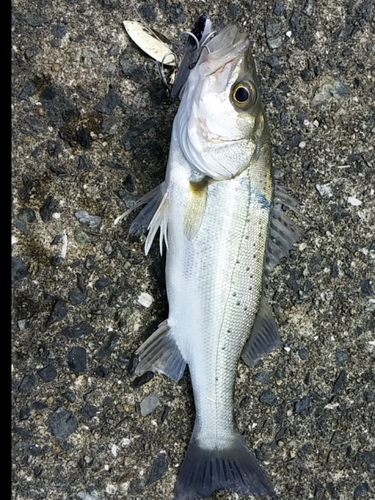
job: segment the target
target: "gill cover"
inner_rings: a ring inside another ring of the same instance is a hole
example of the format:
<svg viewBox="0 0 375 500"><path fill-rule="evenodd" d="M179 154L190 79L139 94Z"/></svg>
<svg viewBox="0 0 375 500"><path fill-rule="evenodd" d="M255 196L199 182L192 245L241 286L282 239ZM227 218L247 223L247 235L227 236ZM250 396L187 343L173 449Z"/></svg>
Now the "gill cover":
<svg viewBox="0 0 375 500"><path fill-rule="evenodd" d="M173 125L178 132L179 143L185 157L192 167L192 180L198 181L206 176L216 180L231 179L247 168L259 149L258 144L264 128L264 117L259 95L255 66L249 47L249 39L234 26L230 25L207 43L207 50L203 50L197 64L191 71L188 79L182 91L181 103Z"/></svg>

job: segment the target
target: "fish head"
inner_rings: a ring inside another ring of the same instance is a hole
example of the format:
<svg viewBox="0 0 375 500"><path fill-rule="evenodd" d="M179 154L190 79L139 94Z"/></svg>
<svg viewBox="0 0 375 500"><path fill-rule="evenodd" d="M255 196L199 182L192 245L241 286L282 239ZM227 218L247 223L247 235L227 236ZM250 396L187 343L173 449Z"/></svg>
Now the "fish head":
<svg viewBox="0 0 375 500"><path fill-rule="evenodd" d="M234 25L229 25L206 44L196 65L191 71L181 94L181 102L174 124L180 145L186 159L192 167L192 177L200 178L206 176L217 180L233 178L246 169L267 138L265 118L260 96L259 85L254 61L249 47L250 43L248 36L240 33Z"/></svg>

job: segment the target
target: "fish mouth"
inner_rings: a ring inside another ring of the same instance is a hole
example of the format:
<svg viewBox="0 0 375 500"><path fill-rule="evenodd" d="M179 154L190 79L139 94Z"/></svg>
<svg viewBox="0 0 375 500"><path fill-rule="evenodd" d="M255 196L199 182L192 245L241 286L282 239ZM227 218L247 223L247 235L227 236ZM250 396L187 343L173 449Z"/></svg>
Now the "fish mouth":
<svg viewBox="0 0 375 500"><path fill-rule="evenodd" d="M206 48L208 50L203 50L200 61L199 73L201 77L208 76L216 72L235 60L239 56L245 52L250 43L249 39L246 34L240 33L235 25L228 25L207 43Z"/></svg>

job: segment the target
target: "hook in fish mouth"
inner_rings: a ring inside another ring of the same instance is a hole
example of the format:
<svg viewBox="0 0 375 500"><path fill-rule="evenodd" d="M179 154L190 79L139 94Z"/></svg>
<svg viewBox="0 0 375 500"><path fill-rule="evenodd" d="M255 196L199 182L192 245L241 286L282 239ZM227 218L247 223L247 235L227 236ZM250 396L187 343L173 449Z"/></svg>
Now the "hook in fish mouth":
<svg viewBox="0 0 375 500"><path fill-rule="evenodd" d="M184 31L182 34L188 35L188 39L185 45L185 52L178 69L178 73L170 92L171 97L175 99L179 97L180 93L188 78L191 70L193 69L200 58L202 52L206 47L209 53L207 45L212 38L216 35L216 32L212 30L212 25L210 17L208 14L203 14L195 23L191 31Z"/></svg>

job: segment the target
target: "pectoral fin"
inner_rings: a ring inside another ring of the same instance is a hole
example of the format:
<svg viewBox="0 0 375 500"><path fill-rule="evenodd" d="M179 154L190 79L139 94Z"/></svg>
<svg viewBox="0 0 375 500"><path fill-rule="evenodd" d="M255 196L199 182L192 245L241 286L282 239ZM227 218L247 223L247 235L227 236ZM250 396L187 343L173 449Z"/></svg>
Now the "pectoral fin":
<svg viewBox="0 0 375 500"><path fill-rule="evenodd" d="M163 243L163 239L168 250L167 229L169 209L169 204L168 191L165 191L162 199L148 227L149 232L146 240L145 247L145 254L147 255L154 239L156 232L160 227L160 253L162 256Z"/></svg>
<svg viewBox="0 0 375 500"><path fill-rule="evenodd" d="M184 226L184 232L189 241L193 238L200 228L205 211L206 205L208 184L210 179L208 177L204 177L203 179L197 182L193 181L190 181L190 189L187 202L185 209Z"/></svg>
<svg viewBox="0 0 375 500"><path fill-rule="evenodd" d="M164 240L167 248L168 248L167 234L168 214L169 205L168 194L165 181L148 193L139 198L132 209L126 212L116 220L118 222L136 208L146 204L146 205L137 216L132 223L129 229L130 233L135 234L144 233L148 230L149 232L146 240L145 249L145 253L147 256L157 231L160 227L160 252L162 255L163 242Z"/></svg>
<svg viewBox="0 0 375 500"><path fill-rule="evenodd" d="M249 338L242 353L242 357L246 364L251 367L255 365L255 363L265 355L281 345L278 328L270 307L264 296L262 296L260 306Z"/></svg>

